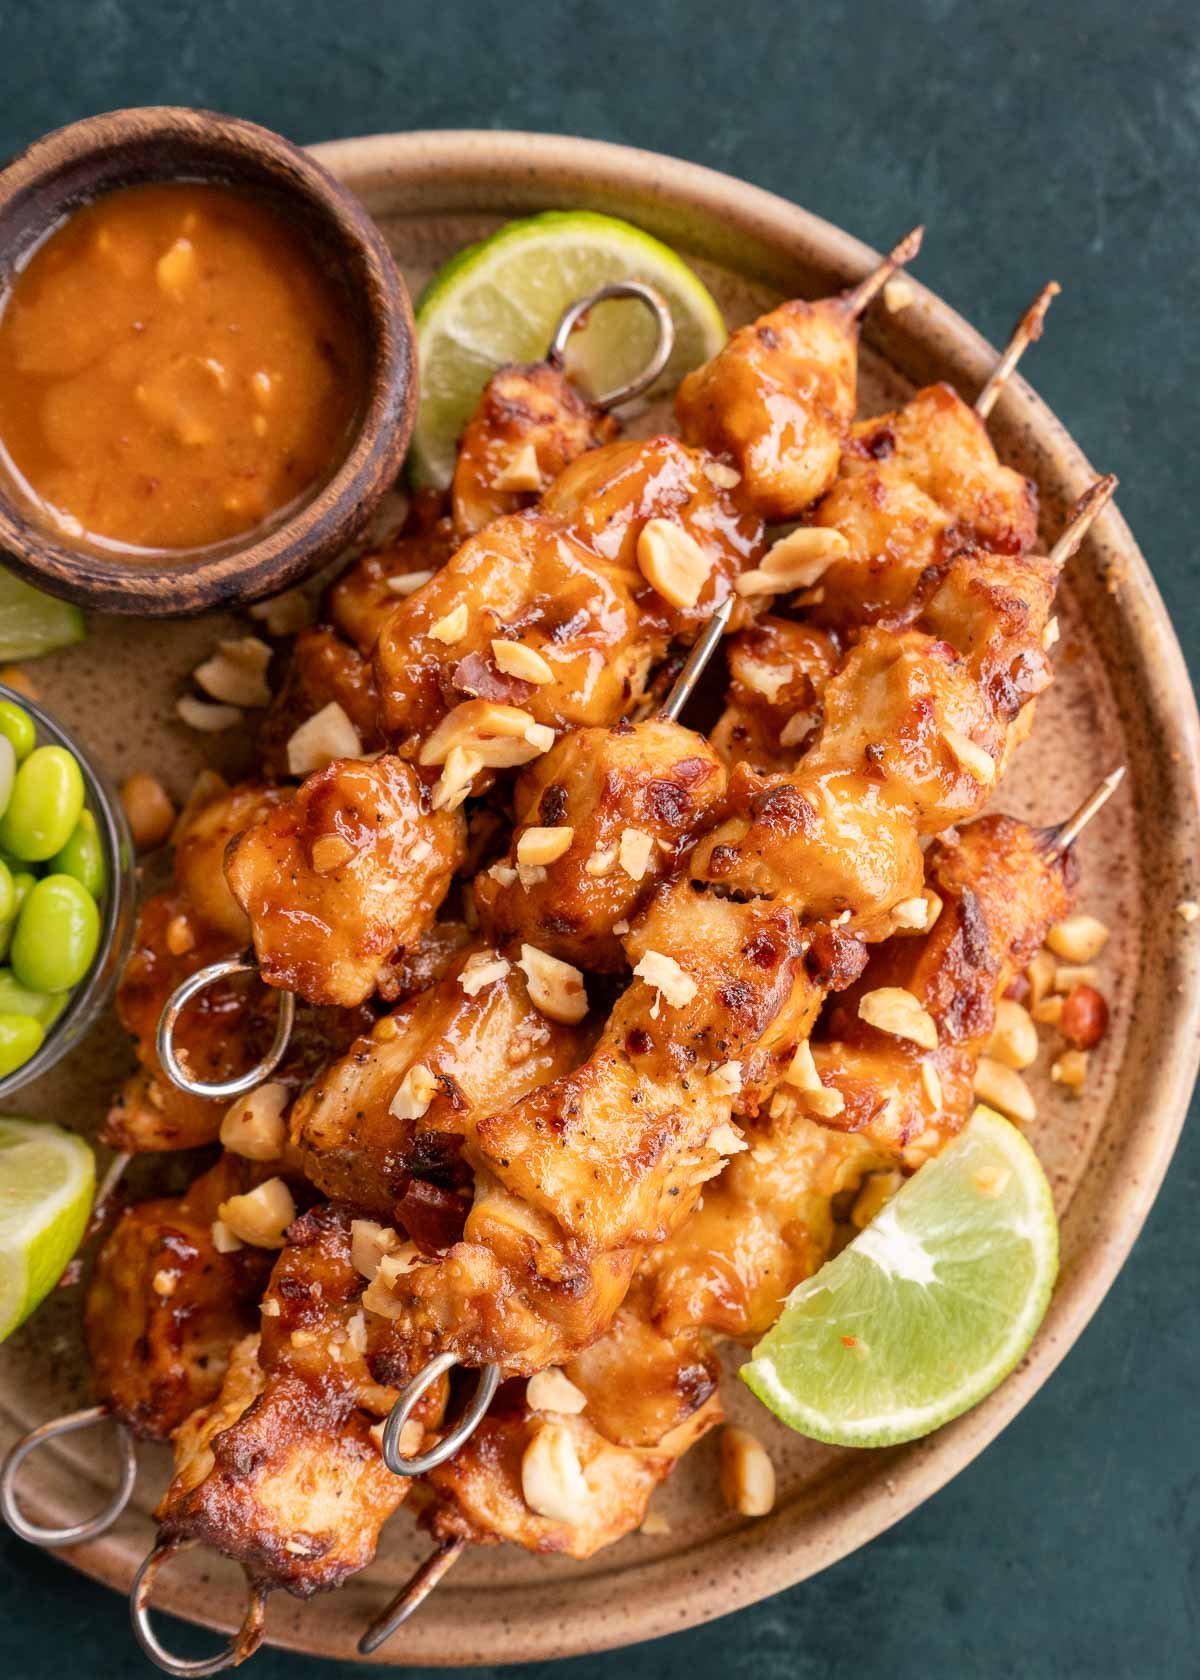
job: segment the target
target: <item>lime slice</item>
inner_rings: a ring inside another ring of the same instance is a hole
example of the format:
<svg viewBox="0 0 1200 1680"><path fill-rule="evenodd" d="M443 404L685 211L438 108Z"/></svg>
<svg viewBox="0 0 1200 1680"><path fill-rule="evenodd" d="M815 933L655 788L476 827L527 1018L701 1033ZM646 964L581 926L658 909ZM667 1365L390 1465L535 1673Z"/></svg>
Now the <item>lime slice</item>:
<svg viewBox="0 0 1200 1680"><path fill-rule="evenodd" d="M34 658L81 641L85 636L84 620L80 609L36 590L0 566L0 660L8 661Z"/></svg>
<svg viewBox="0 0 1200 1680"><path fill-rule="evenodd" d="M789 1426L819 1440L847 1446L883 1446L921 1437L975 1405L993 1390L1024 1354L1045 1314L1057 1269L1058 1236L1050 1188L1032 1148L1008 1121L980 1106L959 1138L909 1180L858 1238L790 1295L779 1320L739 1373L759 1398Z"/></svg>
<svg viewBox="0 0 1200 1680"><path fill-rule="evenodd" d="M4 1117L0 1119L0 1342L22 1323L49 1293L75 1253L86 1229L94 1196L95 1170L93 1152L82 1139L54 1125Z"/></svg>
<svg viewBox="0 0 1200 1680"><path fill-rule="evenodd" d="M421 398L412 442L411 465L418 484L444 487L452 478L457 441L488 379L502 364L543 359L559 318L572 302L617 279L641 279L658 287L670 305L676 329L674 351L657 387L672 389L686 372L710 358L725 341L726 328L712 296L685 263L668 247L625 221L590 212L548 212L508 224L491 237L458 253L432 279L417 304ZM598 306L587 326L573 334L567 363L583 388L597 393L632 379L650 358L656 331L651 313L637 301L621 300Z"/></svg>

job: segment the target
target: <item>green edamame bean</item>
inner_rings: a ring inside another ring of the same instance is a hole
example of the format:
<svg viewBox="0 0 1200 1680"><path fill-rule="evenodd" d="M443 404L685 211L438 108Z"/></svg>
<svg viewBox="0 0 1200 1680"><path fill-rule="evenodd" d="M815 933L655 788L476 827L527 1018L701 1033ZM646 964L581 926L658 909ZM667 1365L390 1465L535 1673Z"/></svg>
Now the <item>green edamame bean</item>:
<svg viewBox="0 0 1200 1680"><path fill-rule="evenodd" d="M96 820L92 812L86 808L80 814L77 824L66 844L47 864L47 873L64 873L78 880L96 900L102 896L105 885L105 859Z"/></svg>
<svg viewBox="0 0 1200 1680"><path fill-rule="evenodd" d="M35 884L37 877L29 871L16 870L11 872L14 891L14 901L13 918L18 914L29 892Z"/></svg>
<svg viewBox="0 0 1200 1680"><path fill-rule="evenodd" d="M19 983L32 991L57 992L68 990L83 978L96 952L100 935L100 916L94 900L78 880L63 874L51 874L39 880L28 894L17 920L11 948L11 967Z"/></svg>
<svg viewBox="0 0 1200 1680"><path fill-rule="evenodd" d="M0 846L23 861L44 861L51 858L65 846L75 828L83 808L84 786L82 774L75 759L62 747L46 746L37 748L17 770L11 797L0 821ZM0 738L11 753L11 744Z"/></svg>
<svg viewBox="0 0 1200 1680"><path fill-rule="evenodd" d="M14 877L6 864L0 861L0 923L7 923L13 921L17 911Z"/></svg>
<svg viewBox="0 0 1200 1680"><path fill-rule="evenodd" d="M10 968L0 968L0 1015L27 1015L33 1017L44 1029L48 1029L69 1001L70 993L48 993L31 990L20 985Z"/></svg>
<svg viewBox="0 0 1200 1680"><path fill-rule="evenodd" d="M13 747L17 763L23 762L36 747L36 726L31 716L22 708L10 701L0 700L0 736L7 738Z"/></svg>
<svg viewBox="0 0 1200 1680"><path fill-rule="evenodd" d="M45 1034L42 1025L30 1015L0 1013L0 1077L4 1077L13 1072L31 1058L42 1044Z"/></svg>
<svg viewBox="0 0 1200 1680"><path fill-rule="evenodd" d="M0 814L4 811L10 802L14 787L17 770L17 760L12 744L4 736L0 734Z"/></svg>

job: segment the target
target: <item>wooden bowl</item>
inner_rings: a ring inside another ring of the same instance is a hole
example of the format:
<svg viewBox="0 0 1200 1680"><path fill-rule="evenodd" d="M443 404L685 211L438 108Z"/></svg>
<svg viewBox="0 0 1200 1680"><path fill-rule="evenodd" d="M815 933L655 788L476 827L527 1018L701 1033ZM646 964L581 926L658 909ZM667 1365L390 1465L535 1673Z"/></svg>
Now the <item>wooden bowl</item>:
<svg viewBox="0 0 1200 1680"><path fill-rule="evenodd" d="M1049 1314L1025 1361L985 1403L927 1440L884 1451L838 1451L788 1433L733 1379L722 1385L728 1411L765 1441L778 1468L779 1500L771 1517L750 1522L724 1510L716 1485L716 1440L704 1440L653 1499L671 1532L632 1536L583 1565L498 1546L469 1554L375 1661L427 1665L537 1661L664 1635L735 1609L802 1580L874 1537L936 1491L996 1436L1054 1370L1103 1298L1139 1230L1174 1147L1196 1068L1200 923L1188 928L1174 907L1200 895L1199 741L1195 708L1178 646L1145 563L1120 515L1108 511L1070 567L1060 597L1056 681L996 801L998 808L1047 823L1063 815L1118 761L1130 767L1125 786L1079 842L1083 903L1114 930L1100 961L1113 1021L1078 1101L1031 1069L1040 1116L1028 1130L1051 1178L1061 1221L1063 1269ZM598 142L528 135L441 133L385 136L318 147L315 155L366 203L413 286L454 251L515 215L577 205L626 216L674 245L709 283L732 326L786 295L819 296L862 276L875 260L862 244L791 204L706 169ZM144 765L180 795L220 741L237 772L237 743L193 735L167 720L179 683L235 621L217 618L162 627L152 643L129 621L98 619L88 642L37 666L46 700L118 778ZM944 303L916 284L913 304L896 316L877 306L864 325L863 406L877 410L931 379L946 378L973 398L989 374L996 353ZM0 1353L0 1443L89 1398L76 1290L61 1290ZM358 1636L430 1547L403 1509L385 1531L377 1562L338 1591L305 1604L276 1593L267 1614L268 1639L296 1650L352 1661ZM1019 377L1008 387L989 424L1002 456L1038 481L1049 540L1094 471L1055 418ZM48 1523L97 1509L113 1486L111 1444L93 1433L43 1453L26 1479L31 1516ZM111 1027L22 1096L22 1109L95 1129L130 1052ZM109 1535L64 1554L71 1563L125 1592L154 1535L150 1514L170 1474L164 1450L145 1449L133 1505ZM241 1616L241 1574L227 1562L197 1550L169 1565L155 1590L155 1604L200 1623L231 1631ZM1056 355L1053 316L1029 372ZM1032 254L1028 296L1045 277ZM137 661L139 692L131 694L126 672Z"/></svg>
<svg viewBox="0 0 1200 1680"><path fill-rule="evenodd" d="M162 552L161 558L128 558L78 544L42 525L0 478L0 553L17 573L48 592L102 611L147 616L181 616L264 598L300 581L341 550L357 534L397 476L411 434L417 390L413 320L408 294L377 227L350 191L309 155L278 135L247 121L188 108L150 107L124 110L83 120L37 140L0 172L0 293L43 236L75 208L113 189L138 183L185 178L245 188L266 198L303 229L343 281L366 351L366 387L354 434L346 456L296 509L247 533L201 550Z"/></svg>

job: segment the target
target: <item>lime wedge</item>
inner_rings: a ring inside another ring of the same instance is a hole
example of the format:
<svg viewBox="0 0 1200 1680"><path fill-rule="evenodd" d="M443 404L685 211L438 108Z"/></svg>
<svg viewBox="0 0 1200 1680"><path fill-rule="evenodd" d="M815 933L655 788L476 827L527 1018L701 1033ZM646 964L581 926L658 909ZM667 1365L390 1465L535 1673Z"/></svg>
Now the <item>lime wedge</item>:
<svg viewBox="0 0 1200 1680"><path fill-rule="evenodd" d="M75 1253L86 1229L94 1196L95 1166L91 1148L80 1138L52 1124L2 1117L0 1121L0 1342L22 1323L49 1293Z"/></svg>
<svg viewBox="0 0 1200 1680"><path fill-rule="evenodd" d="M81 641L85 634L83 615L79 608L37 591L0 566L0 661L19 660L35 658Z"/></svg>
<svg viewBox="0 0 1200 1680"><path fill-rule="evenodd" d="M791 1294L777 1323L739 1373L759 1398L791 1428L823 1441L847 1446L883 1446L921 1437L975 1405L994 1389L1025 1353L1045 1313L1057 1269L1057 1227L1049 1184L1031 1147L1008 1121L980 1106L959 1138L909 1180L858 1238Z"/></svg>
<svg viewBox="0 0 1200 1680"><path fill-rule="evenodd" d="M453 475L456 443L488 379L502 364L543 359L558 321L569 304L614 280L638 278L657 286L670 304L676 329L675 349L658 385L671 390L688 371L714 355L726 339L726 328L714 300L695 274L670 248L628 223L593 212L548 212L508 224L491 237L458 253L434 276L419 300L416 315L422 395L412 441L411 466L418 484L445 487ZM583 388L598 392L626 383L647 363L654 344L655 326L650 313L637 301L618 300L597 307L588 325L573 334L567 363Z"/></svg>

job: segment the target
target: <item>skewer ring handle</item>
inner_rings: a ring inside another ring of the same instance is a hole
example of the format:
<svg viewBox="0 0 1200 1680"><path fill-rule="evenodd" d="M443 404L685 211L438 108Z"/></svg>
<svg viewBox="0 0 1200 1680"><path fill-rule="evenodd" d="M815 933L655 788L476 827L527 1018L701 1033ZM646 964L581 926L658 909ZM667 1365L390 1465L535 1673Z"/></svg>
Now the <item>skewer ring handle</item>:
<svg viewBox="0 0 1200 1680"><path fill-rule="evenodd" d="M262 1638L266 1593L262 1587L249 1583L247 1607L241 1626L225 1645L209 1658L188 1659L175 1656L162 1645L150 1622L150 1598L159 1568L175 1553L191 1543L160 1539L140 1565L131 1587L130 1606L133 1631L144 1654L164 1672L181 1680L199 1680L238 1665L256 1650Z"/></svg>
<svg viewBox="0 0 1200 1680"><path fill-rule="evenodd" d="M480 1369L476 1390L461 1419L436 1445L422 1454L412 1457L405 1456L400 1450L400 1436L419 1400L434 1382L458 1363L455 1355L443 1352L432 1359L405 1387L395 1403L384 1427L382 1449L385 1465L395 1474L408 1477L420 1476L447 1461L465 1445L481 1422L494 1397L500 1381L500 1367L491 1362Z"/></svg>
<svg viewBox="0 0 1200 1680"><path fill-rule="evenodd" d="M110 1501L92 1517L84 1521L60 1527L48 1527L35 1523L23 1514L17 1502L16 1481L22 1465L29 1455L53 1440L100 1423L110 1416L107 1406L98 1405L56 1418L27 1433L9 1451L0 1470L0 1514L14 1533L31 1544L48 1548L65 1547L95 1538L107 1531L120 1516L131 1499L137 1473L137 1458L133 1438L123 1424L116 1424L121 1457L121 1474L117 1489Z"/></svg>
<svg viewBox="0 0 1200 1680"><path fill-rule="evenodd" d="M268 1079L283 1059L294 1026L296 1003L293 993L280 990L275 1036L266 1055L247 1072L229 1080L210 1082L192 1078L175 1050L174 1033L183 1010L200 993L222 980L235 975L257 973L257 966L251 961L239 957L226 959L199 970L179 985L167 1000L159 1020L157 1035L157 1052L162 1068L175 1086L187 1093L209 1099L232 1098L249 1092Z"/></svg>
<svg viewBox="0 0 1200 1680"><path fill-rule="evenodd" d="M608 410L641 395L659 378L666 366L674 346L675 328L669 305L660 292L648 283L637 280L621 280L606 285L570 305L558 322L545 359L561 369L569 339L582 317L599 303L613 299L632 299L643 302L654 315L657 327L656 343L649 359L639 374L626 383L592 399L592 406L601 410Z"/></svg>

